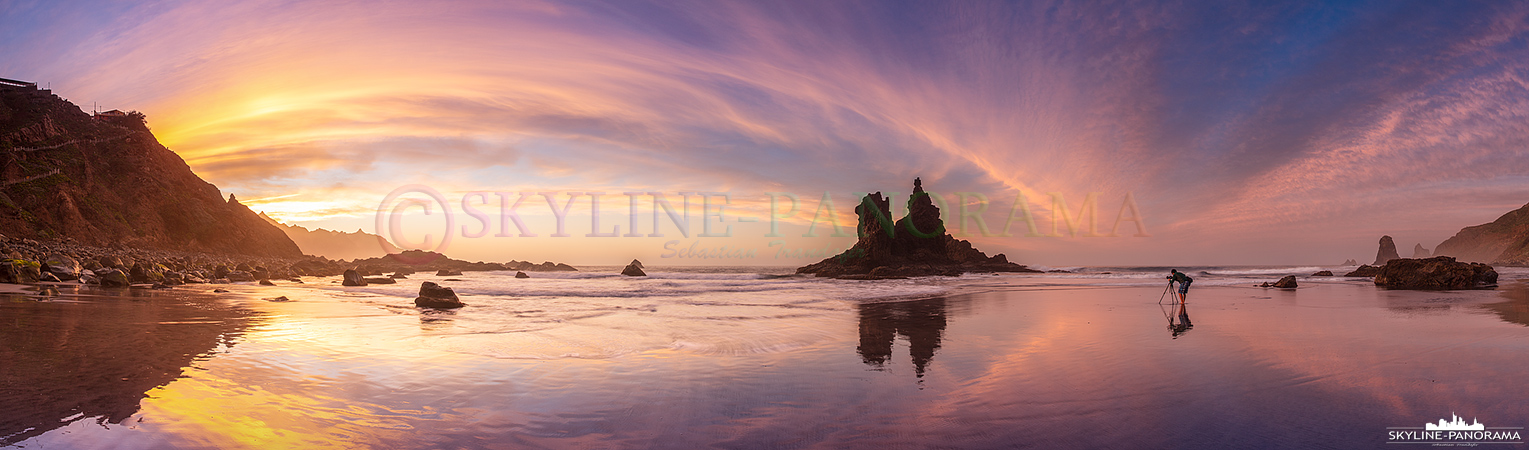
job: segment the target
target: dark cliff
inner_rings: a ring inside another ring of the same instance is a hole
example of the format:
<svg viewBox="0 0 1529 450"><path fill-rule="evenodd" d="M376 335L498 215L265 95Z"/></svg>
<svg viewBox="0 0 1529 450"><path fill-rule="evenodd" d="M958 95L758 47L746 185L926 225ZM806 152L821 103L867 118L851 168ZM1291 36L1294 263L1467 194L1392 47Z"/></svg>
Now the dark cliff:
<svg viewBox="0 0 1529 450"><path fill-rule="evenodd" d="M158 143L140 114L90 116L68 101L35 89L0 88L0 184L0 227L7 236L47 241L70 239L82 244L109 247L124 247L281 257L302 257L300 249L279 229L267 223L232 197L225 201L216 187L199 178L178 155Z"/></svg>

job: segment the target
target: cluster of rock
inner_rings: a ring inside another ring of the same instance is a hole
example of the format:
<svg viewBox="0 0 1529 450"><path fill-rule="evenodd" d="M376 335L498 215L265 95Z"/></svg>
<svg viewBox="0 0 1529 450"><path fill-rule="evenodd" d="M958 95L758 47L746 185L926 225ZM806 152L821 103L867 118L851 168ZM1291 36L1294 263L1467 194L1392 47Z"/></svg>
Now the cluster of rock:
<svg viewBox="0 0 1529 450"><path fill-rule="evenodd" d="M410 250L375 258L359 259L350 263L361 275L370 276L401 272L410 273L436 271L440 276L460 275L465 271L497 271L504 270L527 271L578 271L573 267L562 263L544 262L540 264L513 260L504 264L483 261L473 262L451 259L439 253L417 250Z"/></svg>
<svg viewBox="0 0 1529 450"><path fill-rule="evenodd" d="M1488 264L1459 262L1454 257L1439 256L1422 259L1400 259L1392 260L1379 269L1374 281L1377 286L1402 289L1467 289L1496 286L1498 273Z"/></svg>
<svg viewBox="0 0 1529 450"><path fill-rule="evenodd" d="M913 192L908 202L908 215L894 223L891 219L890 202L879 192L867 195L857 208L859 240L854 246L840 254L797 269L797 273L846 279L878 279L920 276L956 276L971 272L1041 272L1011 262L1002 254L991 257L976 249L968 241L955 239L946 232L939 210L922 187L920 180L915 179Z"/></svg>
<svg viewBox="0 0 1529 450"><path fill-rule="evenodd" d="M345 268L343 263L315 257L284 258L132 248L107 248L76 244L68 239L58 242L44 242L0 236L0 283L33 283L41 281L72 281L109 286L125 286L129 284L151 284L174 285L187 283L256 281L266 279L290 279L301 276L330 276L340 274Z"/></svg>
<svg viewBox="0 0 1529 450"><path fill-rule="evenodd" d="M191 283L255 282L273 280L301 282L297 277L308 276L322 277L343 275L345 285L390 284L417 272L434 270L439 276L460 275L465 271L513 270L507 267L531 267L523 270L577 271L574 267L550 262L539 265L516 262L502 264L453 260L437 253L413 251L397 254L398 259L380 258L351 262L309 256L294 258L268 257L132 248L105 248L78 244L66 239L60 242L41 242L30 239L17 239L0 235L0 283L34 283L44 281L74 281L111 287L145 284L169 286Z"/></svg>

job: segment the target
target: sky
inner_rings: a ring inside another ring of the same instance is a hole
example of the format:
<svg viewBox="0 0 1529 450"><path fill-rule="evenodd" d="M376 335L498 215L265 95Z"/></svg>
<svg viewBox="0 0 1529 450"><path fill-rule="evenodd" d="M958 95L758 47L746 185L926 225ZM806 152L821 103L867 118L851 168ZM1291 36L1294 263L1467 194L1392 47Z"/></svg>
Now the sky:
<svg viewBox="0 0 1529 450"><path fill-rule="evenodd" d="M980 249L1036 266L1199 264L1336 264L1346 259L1373 261L1380 235L1394 236L1403 256L1529 203L1529 5L1513 2L1113 2L339 1L9 1L0 3L0 42L1 76L40 82L81 107L143 111L157 137L205 179L278 220L308 227L390 233L410 243L445 236L443 209L418 187L437 192L455 216L447 255L473 260L551 260L582 264L621 264L633 258L669 265L803 265L854 242L852 237L831 237L821 201L826 192L840 223L853 230L853 207L864 192L909 193L914 176L944 201L947 221ZM591 196L575 196L565 219L568 237L555 237L557 217L544 196L530 194L517 211L535 237L502 236L497 193L548 192L563 207L572 193L601 192L600 233L620 225L622 237L591 237ZM731 193L718 228L733 225L731 237L703 237L700 197L691 195L686 233L664 214L654 230L653 196L621 194L656 192L679 208L683 192ZM978 210L986 197L988 233L953 225L962 203ZM757 250L753 258L684 258L671 249ZM1054 207L1060 196L1078 225L1071 234ZM770 192L793 194L801 201L792 215L783 195L771 211ZM1079 216L1094 192L1098 229ZM637 201L638 238L630 235L629 201ZM1020 196L1038 228L1032 233L1015 203ZM414 203L381 203L400 188ZM782 259L781 248L798 249L803 257ZM817 215L816 237L802 237Z"/></svg>

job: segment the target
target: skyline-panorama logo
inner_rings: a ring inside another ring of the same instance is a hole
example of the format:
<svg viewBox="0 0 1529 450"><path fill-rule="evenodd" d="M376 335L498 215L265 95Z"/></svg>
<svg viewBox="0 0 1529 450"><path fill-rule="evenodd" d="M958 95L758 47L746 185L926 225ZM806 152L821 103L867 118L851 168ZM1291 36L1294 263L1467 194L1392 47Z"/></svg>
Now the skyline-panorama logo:
<svg viewBox="0 0 1529 450"><path fill-rule="evenodd" d="M1474 446L1484 444L1523 444L1521 433L1524 427L1488 427L1475 418L1469 423L1453 412L1450 419L1440 419L1435 423L1425 423L1423 427L1388 427L1388 444L1429 444L1435 446Z"/></svg>

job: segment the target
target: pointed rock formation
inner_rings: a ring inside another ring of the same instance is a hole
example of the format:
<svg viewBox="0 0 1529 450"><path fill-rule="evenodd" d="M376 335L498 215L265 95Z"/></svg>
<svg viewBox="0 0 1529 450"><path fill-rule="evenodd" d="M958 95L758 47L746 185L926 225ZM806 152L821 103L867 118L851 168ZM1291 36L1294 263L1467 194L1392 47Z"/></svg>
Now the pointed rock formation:
<svg viewBox="0 0 1529 450"><path fill-rule="evenodd" d="M1385 235L1380 239L1377 257L1373 264L1379 266L1386 264L1387 261L1400 258L1393 239L1389 235Z"/></svg>
<svg viewBox="0 0 1529 450"><path fill-rule="evenodd" d="M908 202L908 215L894 223L891 219L890 201L878 192L865 196L855 210L858 218L859 241L844 253L798 269L796 273L810 273L824 277L863 279L895 278L915 276L956 276L968 272L1040 272L1011 262L1002 254L989 257L964 240L958 240L947 234L939 211L923 188L919 179L915 179L913 192Z"/></svg>
<svg viewBox="0 0 1529 450"><path fill-rule="evenodd" d="M1360 264L1356 261L1352 259L1348 259L1343 262L1342 266L1356 266Z"/></svg>
<svg viewBox="0 0 1529 450"><path fill-rule="evenodd" d="M638 260L635 259L622 270L621 274L627 276L647 276L643 269L642 263Z"/></svg>
<svg viewBox="0 0 1529 450"><path fill-rule="evenodd" d="M1413 252L1412 258L1416 259L1423 258L1427 258L1432 256L1430 251L1419 244L1415 245Z"/></svg>

